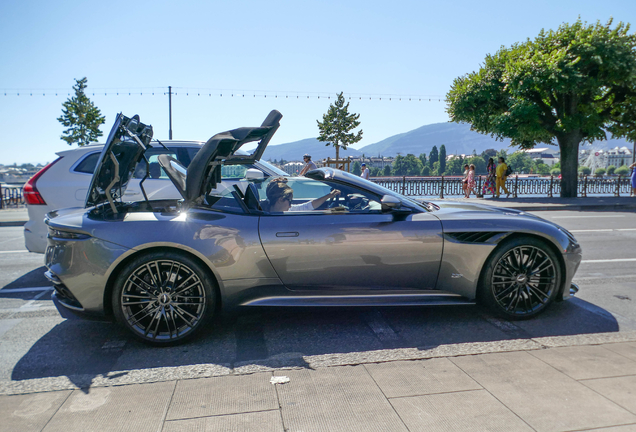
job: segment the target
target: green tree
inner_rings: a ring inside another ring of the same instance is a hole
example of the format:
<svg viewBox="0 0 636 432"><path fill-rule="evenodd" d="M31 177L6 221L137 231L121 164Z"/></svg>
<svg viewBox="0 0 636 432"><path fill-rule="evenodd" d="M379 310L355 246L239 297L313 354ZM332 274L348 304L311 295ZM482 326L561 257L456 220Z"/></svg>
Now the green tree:
<svg viewBox="0 0 636 432"><path fill-rule="evenodd" d="M434 163L438 161L439 160L439 156L437 146L433 146L433 147L429 155L429 161L428 159L429 166L432 170L434 167Z"/></svg>
<svg viewBox="0 0 636 432"><path fill-rule="evenodd" d="M425 153L421 153L419 156L419 158L423 166L426 166L427 164L427 157Z"/></svg>
<svg viewBox="0 0 636 432"><path fill-rule="evenodd" d="M422 164L419 158L416 157L412 154L408 154L403 157L399 154L396 158L393 165L393 175L400 176L420 176L422 169Z"/></svg>
<svg viewBox="0 0 636 432"><path fill-rule="evenodd" d="M492 157L495 161L496 164L497 162L497 151L493 149L488 149L484 151L480 155L484 160L487 165L489 160Z"/></svg>
<svg viewBox="0 0 636 432"><path fill-rule="evenodd" d="M388 165L385 165L382 171L383 171L383 176L388 177L390 177L392 169L391 170L391 165L387 164Z"/></svg>
<svg viewBox="0 0 636 432"><path fill-rule="evenodd" d="M357 176L361 175L362 170L361 169L361 164L357 161L355 161L352 168L352 174L357 175Z"/></svg>
<svg viewBox="0 0 636 432"><path fill-rule="evenodd" d="M75 91L75 95L63 103L62 115L57 120L67 129L63 131L61 139L65 141L70 145L77 143L80 147L95 141L104 134L99 130L99 126L105 123L105 117L101 115L100 111L86 95L84 91L87 86L87 78L85 77L79 80L75 78L76 84L72 87Z"/></svg>
<svg viewBox="0 0 636 432"><path fill-rule="evenodd" d="M320 133L318 140L322 142L327 142L326 146L333 145L336 150L336 159L339 160L339 151L340 147L346 150L348 146L359 142L362 138L363 131L361 129L356 133L350 132L360 125L359 114L348 114L349 103L345 103L345 99L342 91L337 97L335 104L331 104L326 114L323 115L323 122L316 120Z"/></svg>
<svg viewBox="0 0 636 432"><path fill-rule="evenodd" d="M432 175L439 175L439 176L443 175L443 172L440 172L439 167L439 160L435 162L434 161L433 166L431 171Z"/></svg>
<svg viewBox="0 0 636 432"><path fill-rule="evenodd" d="M373 167L371 168L370 169L370 177L377 177L381 175L381 169L377 167Z"/></svg>
<svg viewBox="0 0 636 432"><path fill-rule="evenodd" d="M430 176L430 167L428 165L424 165L422 169L421 176Z"/></svg>
<svg viewBox="0 0 636 432"><path fill-rule="evenodd" d="M617 175L619 175L623 176L628 175L630 171L627 165L623 165L617 168L616 169L614 173Z"/></svg>
<svg viewBox="0 0 636 432"><path fill-rule="evenodd" d="M463 173L464 158L460 156L456 156L448 161L444 175L459 175Z"/></svg>
<svg viewBox="0 0 636 432"><path fill-rule="evenodd" d="M465 160L464 162L470 165L471 164L475 165L475 172L478 176L479 175L487 174L486 164L481 156L476 156L476 155L466 159Z"/></svg>
<svg viewBox="0 0 636 432"><path fill-rule="evenodd" d="M578 168L578 172L583 175L589 175L591 174L591 170L589 167L585 166L582 166Z"/></svg>
<svg viewBox="0 0 636 432"><path fill-rule="evenodd" d="M607 174L609 175L613 175L615 173L616 167L617 166L611 165L607 167Z"/></svg>
<svg viewBox="0 0 636 432"><path fill-rule="evenodd" d="M538 162L541 160L539 160L535 162L536 169L536 173L540 174L545 176L550 174L550 167L546 164L542 162Z"/></svg>
<svg viewBox="0 0 636 432"><path fill-rule="evenodd" d="M604 176L606 172L607 171L603 168L599 168L595 170L594 175L597 176Z"/></svg>
<svg viewBox="0 0 636 432"><path fill-rule="evenodd" d="M630 141L636 140L636 34L629 34L629 25L619 24L612 30L612 19L606 24L588 25L579 19L573 24L562 24L557 31L541 31L535 39L502 48L494 55L487 56L480 70L456 79L447 95L448 112L452 121L471 123L472 129L493 136L498 139L511 138L513 145L528 149L540 143L551 143L555 140L559 144L563 177L561 197L575 197L577 193L577 169L579 143L606 139L606 132L610 132L614 138L626 137Z"/></svg>
<svg viewBox="0 0 636 432"><path fill-rule="evenodd" d="M535 167L534 162L528 154L524 152L516 152L508 157L506 161L507 165L511 166L515 173L528 173Z"/></svg>
<svg viewBox="0 0 636 432"><path fill-rule="evenodd" d="M550 172L551 175L554 176L558 176L562 173L561 172L559 168L553 168Z"/></svg>
<svg viewBox="0 0 636 432"><path fill-rule="evenodd" d="M446 168L446 162L447 164L446 158L447 158L445 145L443 143L440 147L439 152L439 163L440 161L439 168L439 172L444 172Z"/></svg>

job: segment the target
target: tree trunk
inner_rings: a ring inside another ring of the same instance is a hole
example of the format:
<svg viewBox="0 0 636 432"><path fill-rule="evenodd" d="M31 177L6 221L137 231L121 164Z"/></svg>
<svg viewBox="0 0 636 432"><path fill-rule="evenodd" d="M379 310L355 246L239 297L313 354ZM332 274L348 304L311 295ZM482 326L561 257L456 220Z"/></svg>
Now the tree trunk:
<svg viewBox="0 0 636 432"><path fill-rule="evenodd" d="M567 198L577 197L578 173L578 167L579 145L582 138L580 131L570 132L571 133L557 135L557 139L560 148L561 180L561 188L560 197Z"/></svg>
<svg viewBox="0 0 636 432"><path fill-rule="evenodd" d="M336 164L340 163L339 162L339 148L340 146L336 144L335 146L336 152ZM336 166L337 168L337 165Z"/></svg>

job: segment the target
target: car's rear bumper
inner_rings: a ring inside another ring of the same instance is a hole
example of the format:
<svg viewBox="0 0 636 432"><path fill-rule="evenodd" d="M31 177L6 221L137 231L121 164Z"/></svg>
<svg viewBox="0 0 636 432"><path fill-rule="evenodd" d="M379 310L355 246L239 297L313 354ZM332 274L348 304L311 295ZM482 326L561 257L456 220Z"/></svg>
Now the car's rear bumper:
<svg viewBox="0 0 636 432"><path fill-rule="evenodd" d="M47 240L46 238L48 229L44 221L46 215L50 210L49 206L43 205L27 205L27 209L29 220L25 223L24 228L25 247L31 252L40 253L44 253L47 245Z"/></svg>

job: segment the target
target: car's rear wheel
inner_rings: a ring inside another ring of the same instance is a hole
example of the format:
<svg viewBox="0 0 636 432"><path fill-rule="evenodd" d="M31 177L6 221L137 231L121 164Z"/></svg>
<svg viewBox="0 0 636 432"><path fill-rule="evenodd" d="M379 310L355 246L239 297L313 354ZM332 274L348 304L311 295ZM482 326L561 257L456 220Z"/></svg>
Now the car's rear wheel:
<svg viewBox="0 0 636 432"><path fill-rule="evenodd" d="M543 242L537 239L528 237L523 237L510 240L501 245L488 260L479 285L481 299L497 314L508 318L517 319L529 318L538 314L544 310L554 301L561 279L561 269L559 261L552 249Z"/></svg>
<svg viewBox="0 0 636 432"><path fill-rule="evenodd" d="M113 291L113 311L118 321L131 331L137 337L146 342L157 345L168 345L182 341L194 335L196 331L212 318L215 302L214 282L205 269L195 260L183 254L158 251L139 256L124 267L117 278Z"/></svg>

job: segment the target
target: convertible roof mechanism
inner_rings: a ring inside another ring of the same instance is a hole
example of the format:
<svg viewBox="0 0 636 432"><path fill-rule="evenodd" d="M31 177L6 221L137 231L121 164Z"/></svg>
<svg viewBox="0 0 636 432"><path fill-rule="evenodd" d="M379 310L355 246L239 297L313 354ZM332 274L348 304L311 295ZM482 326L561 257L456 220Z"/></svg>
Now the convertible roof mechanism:
<svg viewBox="0 0 636 432"><path fill-rule="evenodd" d="M272 137L280 125L281 113L273 109L259 127L244 127L216 134L210 138L193 159L187 170L173 158L163 155L158 158L160 164L183 196L186 204L195 202L217 187L217 184L221 182L221 168L224 163L251 163L259 160ZM244 144L255 141L259 142L253 153L245 155L238 155L234 153Z"/></svg>

